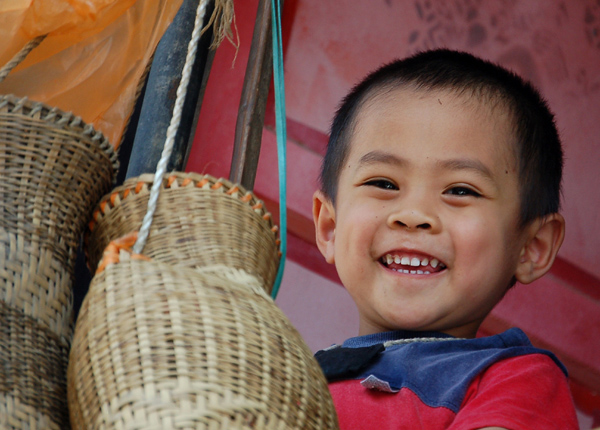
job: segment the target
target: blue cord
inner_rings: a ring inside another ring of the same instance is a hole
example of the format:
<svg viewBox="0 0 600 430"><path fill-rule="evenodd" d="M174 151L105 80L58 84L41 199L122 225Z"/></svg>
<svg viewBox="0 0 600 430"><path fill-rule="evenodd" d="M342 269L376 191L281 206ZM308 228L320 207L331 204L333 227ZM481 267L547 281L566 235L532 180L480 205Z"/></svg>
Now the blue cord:
<svg viewBox="0 0 600 430"><path fill-rule="evenodd" d="M281 257L277 275L271 295L274 300L276 298L282 281L285 264L287 247L287 206L286 202L287 198L286 188L287 184L286 175L286 143L287 139L286 126L285 97L283 63L283 52L281 26L281 9L279 0L271 0L272 8L273 65L275 104L276 129L278 158L279 186L280 228L280 245Z"/></svg>

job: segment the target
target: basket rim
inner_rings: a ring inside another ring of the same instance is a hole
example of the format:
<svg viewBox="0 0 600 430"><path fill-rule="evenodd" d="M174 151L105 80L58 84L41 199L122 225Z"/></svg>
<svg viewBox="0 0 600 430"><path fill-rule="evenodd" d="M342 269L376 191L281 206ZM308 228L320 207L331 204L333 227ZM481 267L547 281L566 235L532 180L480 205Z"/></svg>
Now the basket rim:
<svg viewBox="0 0 600 430"><path fill-rule="evenodd" d="M256 197L252 192L247 190L241 185L235 184L224 178L217 178L208 174L200 174L193 172L179 172L175 171L165 175L163 182L164 189L172 189L192 186L206 190L212 190L236 199L248 205L267 225L276 238L276 246L280 248L279 228L273 221L271 213L267 210L264 202ZM122 185L116 188L110 193L104 196L97 205L88 224L87 239L94 230L97 224L102 220L104 215L116 207L132 193L136 195L145 192L149 193L154 180L154 174L144 174L138 177L129 179Z"/></svg>
<svg viewBox="0 0 600 430"><path fill-rule="evenodd" d="M19 97L13 94L7 95L0 95L0 109L5 109L0 115L21 115L33 119L54 124L64 129L75 131L82 134L98 144L99 148L108 156L113 170L113 185L116 181L119 167L118 153L113 146L100 130L95 129L93 125L85 122L81 117L74 114L49 105L45 103L32 100L27 97Z"/></svg>

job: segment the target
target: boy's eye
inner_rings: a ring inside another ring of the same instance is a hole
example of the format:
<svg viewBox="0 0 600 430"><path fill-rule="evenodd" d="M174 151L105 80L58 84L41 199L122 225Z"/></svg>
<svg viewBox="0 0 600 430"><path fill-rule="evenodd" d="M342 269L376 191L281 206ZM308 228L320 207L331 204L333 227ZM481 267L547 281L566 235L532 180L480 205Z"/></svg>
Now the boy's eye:
<svg viewBox="0 0 600 430"><path fill-rule="evenodd" d="M446 191L446 194L448 194L461 197L466 196L481 197L481 194L477 192L470 188L466 187L457 186L451 188Z"/></svg>
<svg viewBox="0 0 600 430"><path fill-rule="evenodd" d="M365 181L365 185L372 186L382 189L389 190L398 190L398 187L392 182L388 180L384 179L374 179L366 182Z"/></svg>

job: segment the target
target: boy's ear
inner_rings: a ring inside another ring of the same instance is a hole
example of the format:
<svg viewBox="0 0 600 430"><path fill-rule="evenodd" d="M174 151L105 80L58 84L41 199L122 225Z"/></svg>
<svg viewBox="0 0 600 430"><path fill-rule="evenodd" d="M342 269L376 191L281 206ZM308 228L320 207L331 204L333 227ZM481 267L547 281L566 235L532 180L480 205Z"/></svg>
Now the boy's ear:
<svg viewBox="0 0 600 430"><path fill-rule="evenodd" d="M334 255L335 225L335 209L330 199L324 195L323 191L317 190L313 196L313 217L315 226L316 238L316 243L320 251L328 263L335 264Z"/></svg>
<svg viewBox="0 0 600 430"><path fill-rule="evenodd" d="M565 235L565 222L563 217L558 212L536 220L528 227L529 231L529 239L522 249L515 275L516 279L523 284L527 284L536 280L542 276L551 268Z"/></svg>

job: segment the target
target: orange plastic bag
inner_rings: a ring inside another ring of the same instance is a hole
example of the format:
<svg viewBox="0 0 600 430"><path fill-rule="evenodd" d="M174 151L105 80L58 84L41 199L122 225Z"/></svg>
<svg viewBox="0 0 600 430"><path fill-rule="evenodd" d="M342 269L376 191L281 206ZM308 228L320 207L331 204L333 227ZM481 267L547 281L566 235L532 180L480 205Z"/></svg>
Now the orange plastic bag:
<svg viewBox="0 0 600 430"><path fill-rule="evenodd" d="M41 35L48 35L8 76L0 85L0 94L13 94L49 104L82 117L85 122L91 123L106 136L115 148L120 142L121 136L134 105L138 85L161 37L180 7L183 0L1 0L0 8L0 66L4 65L28 42Z"/></svg>

